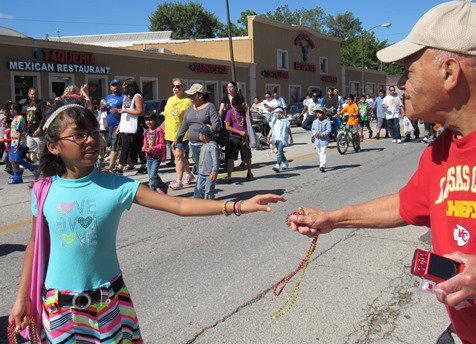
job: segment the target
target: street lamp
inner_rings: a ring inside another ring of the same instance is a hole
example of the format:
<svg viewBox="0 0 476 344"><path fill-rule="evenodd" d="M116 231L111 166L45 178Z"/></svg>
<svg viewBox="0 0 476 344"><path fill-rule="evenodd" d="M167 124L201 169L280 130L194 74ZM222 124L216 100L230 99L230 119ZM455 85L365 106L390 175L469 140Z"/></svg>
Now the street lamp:
<svg viewBox="0 0 476 344"><path fill-rule="evenodd" d="M360 93L364 94L366 92L365 87L365 73L364 52L364 35L368 33L374 29L379 27L383 27L387 28L391 26L393 24L389 23L385 23L383 24L377 25L367 30L362 30L361 33L361 64L362 72L361 70L362 84L362 91L364 91Z"/></svg>

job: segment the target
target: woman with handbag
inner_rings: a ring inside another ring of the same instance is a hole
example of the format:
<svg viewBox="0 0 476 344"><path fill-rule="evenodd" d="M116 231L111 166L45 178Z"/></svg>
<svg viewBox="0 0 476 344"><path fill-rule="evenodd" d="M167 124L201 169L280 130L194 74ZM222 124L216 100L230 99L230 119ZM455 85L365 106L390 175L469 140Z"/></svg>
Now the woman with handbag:
<svg viewBox="0 0 476 344"><path fill-rule="evenodd" d="M184 136L188 131L188 137L190 149L195 166L198 166L201 146L204 144L199 139L199 135L198 130L206 124L210 124L215 132L220 125L220 119L216 108L214 104L210 102L210 97L204 90L203 85L196 83L191 86L189 90L185 91L192 101L192 105L186 110L185 115L173 143L172 147L175 148L178 142L182 141ZM172 183L178 183L175 187L171 184L172 188L177 189L181 188L182 181L178 180ZM194 177L192 174L189 182L193 181Z"/></svg>
<svg viewBox="0 0 476 344"><path fill-rule="evenodd" d="M121 135L121 152L118 166L116 170L117 174L122 175L126 163L129 155L134 163L137 156L141 150L142 144L142 133L138 133L139 125L139 117L144 115L144 103L142 95L138 85L135 81L129 80L124 83L124 88L126 95L124 99L122 109L117 110L121 114L121 118L117 133ZM141 154L140 159L141 166L138 171L138 173L147 172L145 155Z"/></svg>

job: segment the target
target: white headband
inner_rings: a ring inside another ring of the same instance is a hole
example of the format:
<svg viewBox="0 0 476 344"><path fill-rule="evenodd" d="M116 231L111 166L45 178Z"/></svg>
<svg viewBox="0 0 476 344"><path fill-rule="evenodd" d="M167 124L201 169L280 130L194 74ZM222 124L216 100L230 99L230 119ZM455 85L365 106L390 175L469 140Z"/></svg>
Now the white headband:
<svg viewBox="0 0 476 344"><path fill-rule="evenodd" d="M62 106L53 112L53 113L48 119L44 125L43 127L43 131L46 131L51 124L60 113L69 108L78 107L76 108L81 108L85 109L85 107L79 104L69 104Z"/></svg>

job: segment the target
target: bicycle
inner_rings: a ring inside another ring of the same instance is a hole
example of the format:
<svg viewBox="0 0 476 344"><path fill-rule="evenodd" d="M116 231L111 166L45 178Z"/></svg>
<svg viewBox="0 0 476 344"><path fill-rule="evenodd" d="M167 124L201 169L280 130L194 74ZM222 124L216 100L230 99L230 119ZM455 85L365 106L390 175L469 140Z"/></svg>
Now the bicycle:
<svg viewBox="0 0 476 344"><path fill-rule="evenodd" d="M346 122L343 121L341 129L338 133L336 139L338 152L342 155L345 154L349 146L350 142L352 142L353 148L356 153L360 151L360 135L353 132L352 129L346 127Z"/></svg>

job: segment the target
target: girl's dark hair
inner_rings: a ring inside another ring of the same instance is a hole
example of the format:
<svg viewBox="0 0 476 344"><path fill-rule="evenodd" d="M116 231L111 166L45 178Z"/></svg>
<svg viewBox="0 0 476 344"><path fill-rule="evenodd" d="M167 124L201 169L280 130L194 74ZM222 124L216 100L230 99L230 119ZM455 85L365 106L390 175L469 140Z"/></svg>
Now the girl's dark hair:
<svg viewBox="0 0 476 344"><path fill-rule="evenodd" d="M148 111L149 112L146 112L144 116L144 120L158 120L158 115L156 113Z"/></svg>
<svg viewBox="0 0 476 344"><path fill-rule="evenodd" d="M3 110L10 110L10 108L12 104L12 102L10 101L3 105Z"/></svg>
<svg viewBox="0 0 476 344"><path fill-rule="evenodd" d="M237 109L237 113L238 112L243 116L247 115L246 114L245 108L242 106L244 103L244 98L240 93L232 98L231 105L235 108L239 106L240 108Z"/></svg>
<svg viewBox="0 0 476 344"><path fill-rule="evenodd" d="M232 84L235 89L237 89L237 87L238 87L236 82L234 81L229 81L227 85L230 84Z"/></svg>
<svg viewBox="0 0 476 344"><path fill-rule="evenodd" d="M240 93L232 98L232 102L231 103L233 107L240 106L238 105L243 105L244 101L244 99L242 95Z"/></svg>
<svg viewBox="0 0 476 344"><path fill-rule="evenodd" d="M142 95L142 94L138 85L136 81L132 80L126 80L124 83L124 92L132 98L135 94L139 94Z"/></svg>
<svg viewBox="0 0 476 344"><path fill-rule="evenodd" d="M7 117L9 116L5 117L2 119L2 123L5 122L8 124L6 125L10 127L12 122L12 121L11 117Z"/></svg>
<svg viewBox="0 0 476 344"><path fill-rule="evenodd" d="M15 110L16 110L19 115L22 111L23 107L23 105L19 103L14 103L10 106Z"/></svg>
<svg viewBox="0 0 476 344"><path fill-rule="evenodd" d="M68 97L57 100L47 111L42 126L56 110L65 105L74 104L81 105L81 107L73 107L63 110L53 121L43 133L47 144L49 142L57 143L63 130L65 129L62 123L66 117L73 119L79 129L88 129L98 127L98 122L93 112L82 106L80 102L73 98ZM45 177L56 175L61 175L66 172L66 168L62 158L51 153L46 146L41 154L39 164L41 175Z"/></svg>

